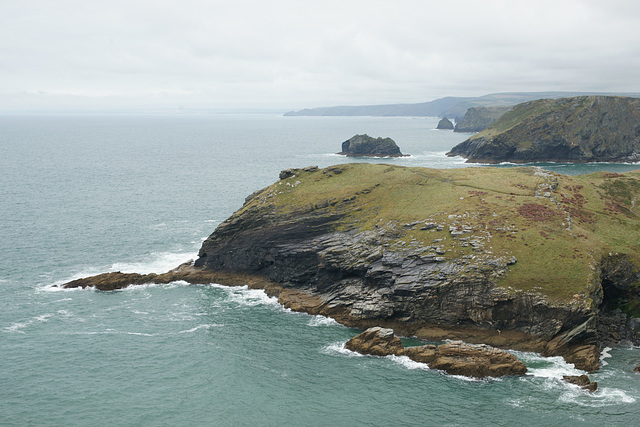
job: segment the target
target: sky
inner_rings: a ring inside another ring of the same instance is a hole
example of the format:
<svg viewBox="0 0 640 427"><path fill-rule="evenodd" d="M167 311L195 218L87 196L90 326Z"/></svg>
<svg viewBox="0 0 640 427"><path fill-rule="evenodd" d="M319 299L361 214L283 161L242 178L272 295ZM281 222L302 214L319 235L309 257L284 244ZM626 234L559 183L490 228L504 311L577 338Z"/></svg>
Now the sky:
<svg viewBox="0 0 640 427"><path fill-rule="evenodd" d="M296 0L230 0L106 0L0 0L0 112L36 110L155 109L171 108L198 109L296 109L324 106L423 102L447 96L478 96L496 92L551 91L640 92L640 2L633 0L459 0L455 1L407 0Z"/></svg>

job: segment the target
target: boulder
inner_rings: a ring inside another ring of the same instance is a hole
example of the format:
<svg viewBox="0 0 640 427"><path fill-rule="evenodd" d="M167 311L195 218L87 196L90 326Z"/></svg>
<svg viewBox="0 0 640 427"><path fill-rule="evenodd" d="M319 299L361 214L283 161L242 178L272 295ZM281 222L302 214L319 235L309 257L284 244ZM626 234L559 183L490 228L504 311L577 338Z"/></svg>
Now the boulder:
<svg viewBox="0 0 640 427"><path fill-rule="evenodd" d="M578 386L586 390L591 392L595 392L597 388L597 382L591 382L587 375L578 375L576 376L563 376L564 381Z"/></svg>
<svg viewBox="0 0 640 427"><path fill-rule="evenodd" d="M379 356L385 356L399 353L403 349L403 345L400 339L394 336L393 329L377 327L372 327L349 340L344 346L348 349L363 354Z"/></svg>
<svg viewBox="0 0 640 427"><path fill-rule="evenodd" d="M390 138L374 138L366 134L362 135L356 135L342 143L342 151L337 154L349 156L350 157L402 157L404 156L395 142Z"/></svg>
<svg viewBox="0 0 640 427"><path fill-rule="evenodd" d="M524 375L527 371L525 364L510 353L484 344L470 344L459 341L454 341L438 346L435 359L429 363L429 368L443 370L449 374L466 376L479 378L484 377L498 377L510 375Z"/></svg>
<svg viewBox="0 0 640 427"><path fill-rule="evenodd" d="M454 126L452 122L446 117L443 117L439 122L436 128L436 129L443 130L453 130Z"/></svg>

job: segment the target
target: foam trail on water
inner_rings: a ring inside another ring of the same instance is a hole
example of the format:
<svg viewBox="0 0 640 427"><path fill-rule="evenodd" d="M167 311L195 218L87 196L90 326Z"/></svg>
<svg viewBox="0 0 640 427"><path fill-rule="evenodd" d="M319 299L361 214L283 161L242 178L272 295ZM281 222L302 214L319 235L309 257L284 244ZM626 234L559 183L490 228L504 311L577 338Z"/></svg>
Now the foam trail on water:
<svg viewBox="0 0 640 427"><path fill-rule="evenodd" d="M202 324L187 330L180 331L177 333L181 334L188 333L192 333L202 329L208 330L215 327L222 327L225 325L221 324Z"/></svg>

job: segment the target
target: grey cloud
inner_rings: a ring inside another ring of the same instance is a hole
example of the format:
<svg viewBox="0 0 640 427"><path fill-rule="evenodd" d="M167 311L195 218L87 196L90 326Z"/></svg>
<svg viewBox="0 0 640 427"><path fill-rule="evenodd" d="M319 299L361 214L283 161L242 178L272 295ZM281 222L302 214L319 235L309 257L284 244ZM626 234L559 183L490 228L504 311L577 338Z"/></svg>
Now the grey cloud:
<svg viewBox="0 0 640 427"><path fill-rule="evenodd" d="M103 2L25 0L0 4L0 103L5 111L12 108L53 108L56 104L92 107L168 106L253 107L298 108L325 105L401 102L420 102L446 95L479 95L492 92L540 90L636 91L640 51L640 37L637 33L640 6L633 1L505 1L501 0L444 2L426 1L335 1L311 2L289 1L170 1L114 0Z"/></svg>

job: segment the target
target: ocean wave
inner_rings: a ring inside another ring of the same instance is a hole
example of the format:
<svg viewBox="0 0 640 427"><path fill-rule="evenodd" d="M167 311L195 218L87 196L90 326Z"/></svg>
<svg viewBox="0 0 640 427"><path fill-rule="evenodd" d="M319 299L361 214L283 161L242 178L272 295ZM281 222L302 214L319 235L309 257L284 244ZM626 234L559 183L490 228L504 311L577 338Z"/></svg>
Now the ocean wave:
<svg viewBox="0 0 640 427"><path fill-rule="evenodd" d="M407 356L402 356L390 355L385 357L400 365L408 369L413 370L430 370L427 364L418 362L412 360Z"/></svg>
<svg viewBox="0 0 640 427"><path fill-rule="evenodd" d="M24 334L27 333L22 330L32 325L39 323L44 323L49 322L50 319L57 317L69 317L72 315L66 310L59 310L54 313L48 313L42 314L20 322L15 322L1 329L5 332L10 333L20 333Z"/></svg>
<svg viewBox="0 0 640 427"><path fill-rule="evenodd" d="M324 347L323 347L321 353L329 355L337 355L353 357L365 357L360 353L349 350L345 347L346 341L341 341L339 342L335 342Z"/></svg>
<svg viewBox="0 0 640 427"><path fill-rule="evenodd" d="M538 378L561 379L566 375L580 375L585 374L585 371L579 370L572 364L566 362L561 356L549 357L544 357L536 353L526 352L511 351L516 357L524 362L527 367L527 376L537 377Z"/></svg>
<svg viewBox="0 0 640 427"><path fill-rule="evenodd" d="M146 260L137 262L118 262L113 264L109 267L108 272L120 271L125 272L133 272L141 274L159 273L163 273L175 268L179 265L194 259L197 257L197 253L174 253L162 252L162 253L153 253L150 258Z"/></svg>
<svg viewBox="0 0 640 427"><path fill-rule="evenodd" d="M191 333L195 332L201 329L209 330L209 329L217 327L222 327L225 325L221 324L217 324L213 323L215 324L203 324L199 325L187 330L183 330L178 332L178 334Z"/></svg>
<svg viewBox="0 0 640 427"><path fill-rule="evenodd" d="M308 323L308 325L313 327L322 326L342 326L335 319L321 315L314 315L316 316L312 316L312 317Z"/></svg>
<svg viewBox="0 0 640 427"><path fill-rule="evenodd" d="M283 307L279 303L277 297L270 297L261 289L249 289L248 286L239 286L233 287L216 284L211 284L210 286L223 290L227 293L228 301L235 303L242 306L252 307L262 305Z"/></svg>
<svg viewBox="0 0 640 427"><path fill-rule="evenodd" d="M605 347L601 352L600 359L599 357L601 367L607 366L608 364L605 359L613 357L608 353L613 349L610 347Z"/></svg>
<svg viewBox="0 0 640 427"><path fill-rule="evenodd" d="M43 285L37 288L36 292L42 291L47 292L74 291L82 290L82 288L63 288L60 286L71 281L100 274L119 271L126 272L133 272L141 274L160 273L164 273L174 268L197 257L197 253L192 252L188 253L180 252L175 253L165 252L159 252L151 255L147 260L136 262L116 262L106 268L92 267L88 267L64 278ZM88 287L87 290L96 290L92 287ZM178 282L172 282L174 287ZM148 285L135 285L138 286L146 286ZM154 284L150 284L149 286L154 286Z"/></svg>

